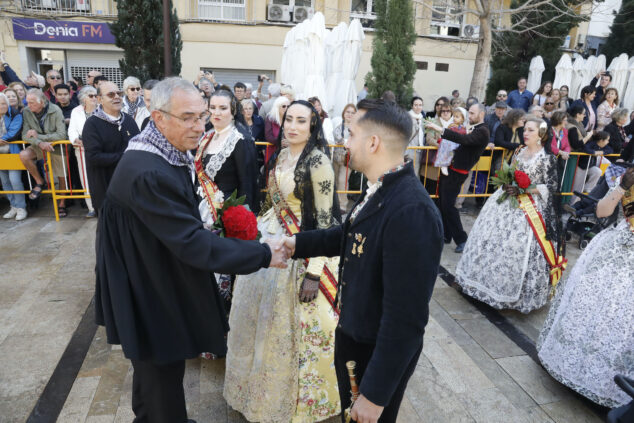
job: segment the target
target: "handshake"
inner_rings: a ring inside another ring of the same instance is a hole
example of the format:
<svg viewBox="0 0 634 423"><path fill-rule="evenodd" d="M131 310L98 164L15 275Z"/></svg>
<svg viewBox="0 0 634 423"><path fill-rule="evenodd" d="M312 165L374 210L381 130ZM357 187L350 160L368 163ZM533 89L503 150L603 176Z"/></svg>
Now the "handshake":
<svg viewBox="0 0 634 423"><path fill-rule="evenodd" d="M268 238L264 240L264 243L268 244L271 250L272 255L269 267L283 268L287 268L287 261L291 258L295 251L295 244L296 238L284 236L281 238Z"/></svg>

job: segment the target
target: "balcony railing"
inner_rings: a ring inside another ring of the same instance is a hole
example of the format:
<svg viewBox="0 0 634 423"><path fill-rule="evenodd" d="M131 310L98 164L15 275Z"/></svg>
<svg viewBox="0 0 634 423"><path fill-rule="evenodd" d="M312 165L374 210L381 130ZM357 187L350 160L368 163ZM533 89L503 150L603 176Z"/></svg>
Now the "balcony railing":
<svg viewBox="0 0 634 423"><path fill-rule="evenodd" d="M116 5L114 0L21 0L21 12L37 15L50 16L50 15L83 16L93 16L113 17L117 15Z"/></svg>

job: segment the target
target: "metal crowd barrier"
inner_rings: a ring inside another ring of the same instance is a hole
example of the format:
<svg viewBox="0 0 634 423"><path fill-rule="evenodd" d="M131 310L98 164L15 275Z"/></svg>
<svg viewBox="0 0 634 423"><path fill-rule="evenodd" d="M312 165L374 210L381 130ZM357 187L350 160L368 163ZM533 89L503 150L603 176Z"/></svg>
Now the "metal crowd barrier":
<svg viewBox="0 0 634 423"><path fill-rule="evenodd" d="M57 201L63 199L81 199L90 198L90 193L83 189L72 189L72 177L69 167L70 156L75 148L69 140L61 140L50 143L54 146L61 145L61 151L66 189L55 188L55 179L50 154L44 151L45 163L45 178L46 188L42 190L42 194L48 194L52 196L56 221L59 221L59 213ZM482 156L471 171L471 176L463 186L458 197L489 197L494 192L489 192L489 180L493 173L500 168L502 163L512 152L503 148L488 149L492 154ZM432 173L438 174L439 170L431 164L434 152L438 147L425 146L423 147L408 147L408 150L421 151L421 158L415 153L414 164L416 168L418 159L422 161L420 176L424 185L427 186L428 181L434 181ZM18 154L0 154L0 170L26 170L20 159ZM619 158L618 154L595 156L603 173L609 164L606 157ZM34 180L28 175L29 190L17 191L0 190L0 194L29 194L34 185ZM478 177L482 173L486 173L487 177L484 186L484 192L476 193ZM337 190L337 194L361 194L362 190L350 190L348 184L348 178L346 178L346 185L341 189ZM493 151L501 151L502 154L499 167L492 169ZM573 158L581 156L592 156L585 153L571 152L569 158L564 165L564 175L568 168L569 164ZM78 164L82 186L86 186L86 176L83 170L83 162ZM570 190L562 191L561 196L570 196L574 195L571 187ZM23 150L28 143L24 141L16 141L9 143L22 145ZM330 144L331 151L335 148L344 148L342 144ZM266 142L255 142L259 146L269 146L273 144ZM429 193L432 198L438 198L438 190ZM468 185L472 178L475 178L472 191ZM575 168L572 182L577 176L577 169L575 160ZM585 180L590 167L585 172L583 189L585 193ZM361 174L360 186L363 186L364 178ZM559 188L563 190L564 177Z"/></svg>

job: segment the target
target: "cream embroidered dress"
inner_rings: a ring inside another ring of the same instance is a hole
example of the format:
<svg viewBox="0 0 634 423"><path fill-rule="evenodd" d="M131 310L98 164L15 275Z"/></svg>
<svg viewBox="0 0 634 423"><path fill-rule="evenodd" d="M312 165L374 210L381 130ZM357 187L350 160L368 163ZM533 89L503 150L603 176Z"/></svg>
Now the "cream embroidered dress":
<svg viewBox="0 0 634 423"><path fill-rule="evenodd" d="M303 260L289 260L287 269L268 268L249 275L238 277L230 316L224 394L229 405L244 415L249 421L268 422L316 422L341 413L334 363L334 333L338 317L321 291L313 302L303 304L299 300L299 293L305 271L320 275L326 258L311 258L307 270ZM315 150L308 156L319 228L327 228L334 222L331 214L334 184L334 175L330 161L322 152ZM279 188L292 212L301 221L300 200L294 196L294 183L295 160L286 148L280 152L275 175ZM279 237L285 233L268 196L257 224L263 237Z"/></svg>

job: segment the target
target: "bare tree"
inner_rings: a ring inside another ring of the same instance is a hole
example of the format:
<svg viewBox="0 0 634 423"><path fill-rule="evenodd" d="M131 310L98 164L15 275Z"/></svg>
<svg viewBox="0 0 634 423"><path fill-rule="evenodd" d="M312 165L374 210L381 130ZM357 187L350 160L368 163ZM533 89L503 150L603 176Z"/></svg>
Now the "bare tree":
<svg viewBox="0 0 634 423"><path fill-rule="evenodd" d="M414 2L433 12L434 16L440 14L446 18L453 19L460 19L463 23L468 15L476 16L479 24L479 31L478 46L469 94L483 100L485 93L489 64L492 55L494 40L494 33L525 33L530 31L539 36L548 37L539 31L551 23L581 18L589 19L589 12L585 16L581 15L580 6L585 3L593 3L586 0L526 0L508 5L505 0L465 0L447 0L414 0ZM498 45L499 51L504 52L504 45ZM460 7L456 7L456 3L461 3ZM496 23L503 22L502 26Z"/></svg>

